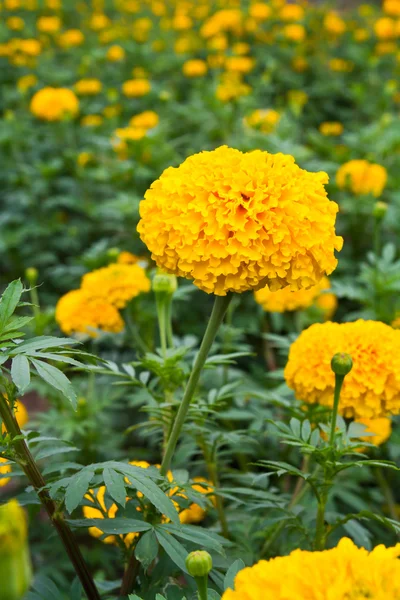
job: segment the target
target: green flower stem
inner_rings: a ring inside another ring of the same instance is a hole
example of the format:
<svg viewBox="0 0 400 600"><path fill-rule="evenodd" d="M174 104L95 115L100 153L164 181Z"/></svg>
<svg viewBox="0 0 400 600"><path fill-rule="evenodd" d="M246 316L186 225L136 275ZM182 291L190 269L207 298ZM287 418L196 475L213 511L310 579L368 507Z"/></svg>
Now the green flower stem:
<svg viewBox="0 0 400 600"><path fill-rule="evenodd" d="M138 574L140 569L140 565L139 561L135 557L134 549L133 547L130 558L126 566L122 582L120 593L120 597L125 597L133 591L136 578Z"/></svg>
<svg viewBox="0 0 400 600"><path fill-rule="evenodd" d="M316 526L315 544L314 545L316 550L320 551L325 549L327 535L327 531L325 525L325 513L328 493L324 493L324 494L320 496L318 503Z"/></svg>
<svg viewBox="0 0 400 600"><path fill-rule="evenodd" d="M218 495L215 496L215 501L218 515L221 526L222 533L225 538L229 539L230 536L223 503L223 499ZM208 469L211 481L211 482L218 493L219 484L219 480L217 470L217 464L214 462L210 462L208 465Z"/></svg>
<svg viewBox="0 0 400 600"><path fill-rule="evenodd" d="M71 530L66 522L63 514L56 503L52 500L45 488L46 483L23 437L22 433L6 398L0 394L0 414L7 432L11 437L13 446L19 463L24 471L28 479L36 491L38 496L47 512L53 525L56 529L83 587L86 593L88 600L100 600L100 596L94 583L93 579L86 563L82 555L76 540Z"/></svg>
<svg viewBox="0 0 400 600"><path fill-rule="evenodd" d="M196 577L194 578L196 582L198 590L198 596L199 600L208 600L208 576L206 575L202 577Z"/></svg>
<svg viewBox="0 0 400 600"><path fill-rule="evenodd" d="M170 348L173 348L173 339L172 318L172 296L167 306L166 307L166 327L167 343Z"/></svg>
<svg viewBox="0 0 400 600"><path fill-rule="evenodd" d="M341 391L344 380L344 375L335 374L334 404L333 408L331 429L329 442L332 447L335 441L336 424L337 420L338 411Z"/></svg>
<svg viewBox="0 0 400 600"><path fill-rule="evenodd" d="M215 337L224 317L233 295L229 293L225 296L216 296L212 313L197 356L180 406L170 436L168 440L165 454L161 465L160 474L165 475L170 467L171 461L192 399L200 377L200 375Z"/></svg>

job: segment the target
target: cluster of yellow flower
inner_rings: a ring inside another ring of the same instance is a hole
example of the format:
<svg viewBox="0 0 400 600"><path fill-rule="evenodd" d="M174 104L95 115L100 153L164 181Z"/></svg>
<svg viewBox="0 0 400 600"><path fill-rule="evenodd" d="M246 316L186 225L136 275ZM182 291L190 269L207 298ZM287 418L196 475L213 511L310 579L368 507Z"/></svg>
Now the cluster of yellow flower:
<svg viewBox="0 0 400 600"><path fill-rule="evenodd" d="M28 421L28 413L25 406L21 401L17 400L14 407L14 414L19 426L21 429L25 426ZM7 459L0 456L0 464L3 463L3 466L0 466L0 488L6 485L10 480L10 478L5 476L12 471L11 465ZM2 434L6 434L6 430L4 424L2 424Z"/></svg>
<svg viewBox="0 0 400 600"><path fill-rule="evenodd" d="M150 282L143 268L138 264L127 263L126 253L122 253L117 262L96 270L83 276L80 289L70 291L57 302L55 318L61 328L66 334L77 333L82 333L93 337L97 336L99 330L116 333L122 331L124 324L119 311L125 307L127 303L139 294L150 290Z"/></svg>
<svg viewBox="0 0 400 600"><path fill-rule="evenodd" d="M101 486L96 491L90 490L85 497L94 506L84 506L83 511L84 517L88 519L94 519L115 518L119 507L113 503L107 508L105 502L106 486ZM182 509L178 503L174 499L174 504L179 513L179 518L181 523L191 524L200 522L206 517L206 509L195 503L191 503L189 507ZM192 489L200 493L208 496L211 501L214 501L211 484L204 478L196 476L193 480ZM126 547L130 547L132 543L138 536L136 532L120 535ZM179 497L188 500L184 493L180 491L178 487L174 487L167 493L170 498ZM139 468L148 469L151 465L146 461L131 461L130 464ZM98 538L104 535L103 531L96 527L90 527L89 532L92 536ZM117 544L117 536L111 535L103 538L103 542L109 544ZM174 480L171 470L167 474L168 479L172 484ZM143 500L143 494L137 491L137 499ZM141 512L144 508L138 505L137 510ZM163 517L165 523L168 519Z"/></svg>

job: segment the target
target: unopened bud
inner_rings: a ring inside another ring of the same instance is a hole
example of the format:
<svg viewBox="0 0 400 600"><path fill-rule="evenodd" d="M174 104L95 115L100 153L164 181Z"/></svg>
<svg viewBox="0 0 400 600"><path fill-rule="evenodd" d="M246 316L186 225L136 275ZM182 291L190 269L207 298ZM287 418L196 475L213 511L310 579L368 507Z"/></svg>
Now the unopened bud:
<svg viewBox="0 0 400 600"><path fill-rule="evenodd" d="M189 554L186 559L186 566L189 574L194 578L207 576L212 569L212 559L210 554L206 551L199 551L194 551Z"/></svg>
<svg viewBox="0 0 400 600"><path fill-rule="evenodd" d="M331 361L331 366L332 370L336 375L345 376L350 372L353 366L353 362L351 356L346 353L336 353L333 357Z"/></svg>
<svg viewBox="0 0 400 600"><path fill-rule="evenodd" d="M33 267L30 267L25 270L25 274L26 278L29 282L31 285L35 285L37 281L38 277L38 271L37 269Z"/></svg>
<svg viewBox="0 0 400 600"><path fill-rule="evenodd" d="M175 275L173 275L161 272L159 272L153 277L152 287L153 291L157 293L165 293L171 295L176 291L177 287L177 279Z"/></svg>
<svg viewBox="0 0 400 600"><path fill-rule="evenodd" d="M121 252L119 248L115 247L108 249L107 253L107 257L112 260L117 260Z"/></svg>
<svg viewBox="0 0 400 600"><path fill-rule="evenodd" d="M373 211L373 216L378 220L382 220L385 216L387 212L388 209L388 205L384 202L380 201L377 201L374 206Z"/></svg>

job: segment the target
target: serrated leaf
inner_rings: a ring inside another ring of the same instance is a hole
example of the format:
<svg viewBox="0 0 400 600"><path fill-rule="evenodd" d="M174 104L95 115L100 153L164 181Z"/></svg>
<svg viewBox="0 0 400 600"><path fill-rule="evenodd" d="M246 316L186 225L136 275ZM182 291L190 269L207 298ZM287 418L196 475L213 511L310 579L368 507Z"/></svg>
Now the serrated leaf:
<svg viewBox="0 0 400 600"><path fill-rule="evenodd" d="M70 478L70 482L66 488L65 501L66 508L69 513L72 513L82 500L88 489L91 480L94 474L94 470L86 467Z"/></svg>
<svg viewBox="0 0 400 600"><path fill-rule="evenodd" d="M117 473L113 468L106 467L103 471L103 476L107 491L112 498L119 504L124 507L126 503L126 491L124 483L124 477L119 473Z"/></svg>
<svg viewBox="0 0 400 600"><path fill-rule="evenodd" d="M236 559L229 568L225 576L224 583L224 590L227 590L229 588L234 589L234 581L236 576L238 572L245 568L245 562L241 559Z"/></svg>
<svg viewBox="0 0 400 600"><path fill-rule="evenodd" d="M33 339L22 342L14 351L13 349L13 354L21 353L28 354L33 353L37 350L42 350L48 348L57 348L61 346L69 345L73 345L78 343L78 341L71 338L59 338L52 336L41 336Z"/></svg>
<svg viewBox="0 0 400 600"><path fill-rule="evenodd" d="M159 546L155 535L153 530L149 530L140 538L135 548L134 554L138 561L142 564L144 569L147 569L157 556Z"/></svg>
<svg viewBox="0 0 400 600"><path fill-rule="evenodd" d="M158 540L160 544L164 549L167 554L171 559L180 569L186 573L188 572L185 564L186 558L188 553L184 546L179 542L170 534L165 531L160 527L155 527L155 532Z"/></svg>
<svg viewBox="0 0 400 600"><path fill-rule="evenodd" d="M71 403L74 409L76 409L77 403L77 397L72 385L66 376L57 368L43 361L37 359L31 358L31 362L35 367L38 374L43 380L53 387L61 392Z"/></svg>
<svg viewBox="0 0 400 600"><path fill-rule="evenodd" d="M223 546L230 543L224 538L213 532L210 532L203 528L190 525L185 525L177 526L170 523L160 525L160 527L173 535L202 546L206 548L209 548L219 553L224 554Z"/></svg>
<svg viewBox="0 0 400 600"><path fill-rule="evenodd" d="M23 287L20 278L10 283L7 287L2 296L0 300L0 331L2 331L10 318L14 312L17 306L23 291Z"/></svg>
<svg viewBox="0 0 400 600"><path fill-rule="evenodd" d="M19 393L23 393L29 385L30 381L30 368L28 359L23 355L19 355L12 359L11 373L11 377L15 385L17 386Z"/></svg>

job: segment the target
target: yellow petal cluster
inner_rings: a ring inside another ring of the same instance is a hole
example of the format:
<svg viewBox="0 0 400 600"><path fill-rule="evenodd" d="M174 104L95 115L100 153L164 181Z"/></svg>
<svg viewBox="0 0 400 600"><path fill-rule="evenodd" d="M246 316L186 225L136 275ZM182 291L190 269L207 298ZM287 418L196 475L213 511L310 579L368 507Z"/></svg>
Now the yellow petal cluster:
<svg viewBox="0 0 400 600"><path fill-rule="evenodd" d="M325 136L339 136L343 133L344 129L343 125L339 122L324 122L320 124L319 129L320 133Z"/></svg>
<svg viewBox="0 0 400 600"><path fill-rule="evenodd" d="M400 543L391 549L380 545L370 552L363 548L358 548L349 538L342 538L336 548L319 552L310 552L297 549L288 556L275 558L268 561L263 560L252 567L243 569L235 578L235 590L228 589L222 596L222 600L393 600L400 600L400 562L397 558L400 554Z"/></svg>
<svg viewBox="0 0 400 600"><path fill-rule="evenodd" d="M362 195L371 194L378 198L382 194L387 182L387 170L382 165L370 163L366 160L351 160L340 167L337 172L336 177L336 183L340 189L349 188L355 195Z"/></svg>
<svg viewBox="0 0 400 600"><path fill-rule="evenodd" d="M14 407L14 415L20 428L24 428L29 419L27 410L23 403L19 400L16 400ZM6 429L4 423L2 425L2 433L6 433Z"/></svg>
<svg viewBox="0 0 400 600"><path fill-rule="evenodd" d="M245 118L244 121L246 125L252 128L258 129L264 133L269 133L273 131L280 120L281 116L279 112L273 109L257 109Z"/></svg>
<svg viewBox="0 0 400 600"><path fill-rule="evenodd" d="M83 333L96 338L99 330L116 333L122 331L124 324L122 319L117 309L104 298L95 296L81 289L70 291L59 300L56 306L55 318L61 329L65 333L69 335L73 333Z"/></svg>
<svg viewBox="0 0 400 600"><path fill-rule="evenodd" d="M288 311L292 311L306 309L314 304L320 307L327 319L331 317L337 305L337 300L335 295L331 293L323 293L330 288L330 283L327 277L323 277L317 285L305 290L305 289L294 291L287 287L274 292L270 291L268 287L263 288L255 292L254 296L257 303L261 305L264 310L268 312L277 312L282 313ZM322 298L321 306L317 301ZM329 298L324 298L324 296L329 296Z"/></svg>
<svg viewBox="0 0 400 600"><path fill-rule="evenodd" d="M391 435L392 431L392 422L390 418L386 417L382 417L380 418L371 419L367 418L363 418L357 419L357 422L361 423L366 426L366 431L375 435L363 436L359 438L365 442L379 446L386 442Z"/></svg>
<svg viewBox="0 0 400 600"><path fill-rule="evenodd" d="M314 286L324 275L333 272L337 263L333 250L341 250L342 239L335 234L335 222L338 205L327 198L324 186L328 180L326 173L310 173L297 167L292 156L256 151L246 153L224 146L210 152L203 152L189 157L177 168L168 168L151 186L140 205L140 220L138 230L158 266L165 271L193 280L201 290L223 296L229 291L242 292L268 285L273 292L288 285L293 290Z"/></svg>
<svg viewBox="0 0 400 600"><path fill-rule="evenodd" d="M131 264L113 263L108 266L91 272L84 275L82 279L81 289L91 295L103 299L117 308L124 308L128 302L139 294L150 290L150 281L143 268L136 264Z"/></svg>
<svg viewBox="0 0 400 600"><path fill-rule="evenodd" d="M36 92L32 98L30 105L30 110L34 116L40 119L50 121L57 121L69 116L73 116L77 114L79 110L79 102L76 96L72 90L65 88L59 88L47 87Z"/></svg>
<svg viewBox="0 0 400 600"><path fill-rule="evenodd" d="M298 399L311 404L318 403L322 405L332 407L335 378L330 365L333 355L339 352L351 354L353 361L353 368L345 378L340 398L339 411L347 417L362 418L376 418L400 413L400 332L381 322L359 320L355 322L339 324L331 322L313 325L303 332L290 348L288 362L285 369L285 378L289 387L293 389Z"/></svg>
<svg viewBox="0 0 400 600"><path fill-rule="evenodd" d="M6 474L10 473L12 469L10 464L6 464L9 462L8 459L4 458L0 456L0 488L4 486L10 481L10 477L5 477Z"/></svg>
<svg viewBox="0 0 400 600"><path fill-rule="evenodd" d="M102 83L100 80L93 78L85 78L87 79L82 79L75 83L75 90L78 95L97 95L101 91L102 87Z"/></svg>

